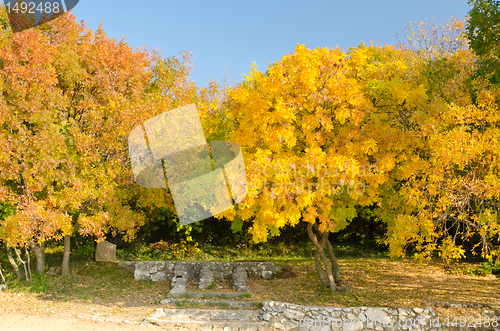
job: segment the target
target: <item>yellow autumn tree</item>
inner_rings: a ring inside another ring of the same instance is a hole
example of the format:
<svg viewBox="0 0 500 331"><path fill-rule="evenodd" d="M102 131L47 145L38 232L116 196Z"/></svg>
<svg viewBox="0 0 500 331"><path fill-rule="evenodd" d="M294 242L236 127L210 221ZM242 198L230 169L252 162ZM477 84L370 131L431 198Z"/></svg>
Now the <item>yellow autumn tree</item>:
<svg viewBox="0 0 500 331"><path fill-rule="evenodd" d="M481 254L485 259L498 260L500 251L497 245L500 238L500 225L498 211L499 187L499 88L489 83L487 79L476 75L478 59L468 47L464 32L464 21L454 20L438 33L427 25L419 24L407 37L416 36L424 40L417 43L428 47L411 49L406 43L401 43L401 48L408 50L422 58L417 77L425 86L427 100L422 106L427 115L425 121L421 120L417 132L425 146L421 154L423 167L413 169L411 176L401 184L398 196L406 207L398 210L394 208L385 214L389 227L387 239L392 255L401 256L410 244L417 250L415 257L428 260L436 253L446 261L465 257L465 246L472 246L472 254ZM451 41L449 35L456 36Z"/></svg>
<svg viewBox="0 0 500 331"><path fill-rule="evenodd" d="M411 153L419 148L419 141L412 131L406 129L413 123L408 123L401 113L405 107L422 102L425 92L410 76L412 61L420 61L416 55L390 47L361 46L345 53L337 49L320 48L312 50L299 44L293 52L270 66L264 74L253 66L251 72L241 84L229 91L223 108L225 132L230 132L230 138L243 148L249 183L248 195L244 201L223 215L235 222L252 221L250 231L256 242L266 241L268 237L279 234L279 229L287 225L293 226L302 221L307 222L307 232L315 247L316 268L323 285L333 290L344 291L349 287L341 281L339 269L333 250L328 238L329 233L343 229L357 214L356 207L376 204L392 191L398 177L419 161Z"/></svg>
<svg viewBox="0 0 500 331"><path fill-rule="evenodd" d="M445 260L463 257L464 250L460 243L467 241L481 247L482 255L487 258L499 255L494 243L498 241L498 89L480 78L474 78L475 58L466 46L463 21L453 20L437 31L409 33L408 37L432 39L415 43L381 47L361 45L344 53L337 49L309 49L301 45L262 73L253 66L251 72L242 83L229 91L222 107L206 116L228 138L243 147L250 192L244 201L223 215L234 222L236 228L246 221L251 222L250 232L256 242L266 241L268 237L279 234L279 229L302 221L307 222L308 235L314 244L316 268L323 285L341 291L349 288L341 281L337 263L327 233L343 229L356 214L356 207L371 206L378 218L386 222L388 229L385 241L392 256L401 256L407 247L412 246L416 251L415 258L427 258L437 253ZM427 24L417 24L418 29L437 29Z"/></svg>

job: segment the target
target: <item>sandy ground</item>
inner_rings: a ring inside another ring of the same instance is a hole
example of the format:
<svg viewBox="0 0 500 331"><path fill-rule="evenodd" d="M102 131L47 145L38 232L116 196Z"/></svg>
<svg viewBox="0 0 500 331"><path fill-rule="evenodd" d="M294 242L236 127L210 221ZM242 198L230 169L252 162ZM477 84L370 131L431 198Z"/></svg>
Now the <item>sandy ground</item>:
<svg viewBox="0 0 500 331"><path fill-rule="evenodd" d="M38 299L36 294L0 292L0 331L107 331L164 330L151 324L142 325L143 320L158 308L154 306L123 307L109 306L79 302L57 302Z"/></svg>
<svg viewBox="0 0 500 331"><path fill-rule="evenodd" d="M134 324L88 320L80 318L49 315L6 314L0 314L0 330L4 331L75 331L79 330L90 331L127 331L150 330L162 330L161 328L151 325L145 326Z"/></svg>

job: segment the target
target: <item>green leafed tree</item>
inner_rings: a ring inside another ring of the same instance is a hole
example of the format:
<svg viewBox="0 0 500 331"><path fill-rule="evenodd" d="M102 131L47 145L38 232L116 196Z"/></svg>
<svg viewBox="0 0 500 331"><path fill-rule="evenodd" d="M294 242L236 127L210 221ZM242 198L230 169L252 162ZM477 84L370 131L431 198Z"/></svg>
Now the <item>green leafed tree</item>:
<svg viewBox="0 0 500 331"><path fill-rule="evenodd" d="M480 58L478 69L478 74L487 77L491 83L496 84L500 83L500 1L496 0L469 0L468 2L472 7L469 13L469 19L466 31L470 47Z"/></svg>

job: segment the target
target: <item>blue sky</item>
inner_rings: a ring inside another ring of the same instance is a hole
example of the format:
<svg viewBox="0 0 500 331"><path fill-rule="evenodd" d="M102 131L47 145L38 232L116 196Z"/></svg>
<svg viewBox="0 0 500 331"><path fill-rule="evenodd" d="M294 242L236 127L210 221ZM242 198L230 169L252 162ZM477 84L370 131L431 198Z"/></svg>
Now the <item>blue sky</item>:
<svg viewBox="0 0 500 331"><path fill-rule="evenodd" d="M78 21L85 20L89 28L96 29L101 19L107 35L120 40L123 35L131 46L147 45L150 49L160 49L164 57L178 55L181 49L193 51L195 68L190 77L199 86L205 86L211 77L221 81L223 70L226 64L228 83L240 82L250 70L252 62L256 62L259 70L265 71L270 62L276 62L284 55L291 53L297 44L304 44L309 48L338 46L346 51L362 42L368 43L372 40L376 45L395 44L395 33L403 29L408 22L433 21L435 16L438 24L443 24L452 17L464 18L470 10L466 0L389 0L337 1L313 0L306 1L280 0L254 1L219 1L143 0L139 1L125 0L80 0L74 11Z"/></svg>

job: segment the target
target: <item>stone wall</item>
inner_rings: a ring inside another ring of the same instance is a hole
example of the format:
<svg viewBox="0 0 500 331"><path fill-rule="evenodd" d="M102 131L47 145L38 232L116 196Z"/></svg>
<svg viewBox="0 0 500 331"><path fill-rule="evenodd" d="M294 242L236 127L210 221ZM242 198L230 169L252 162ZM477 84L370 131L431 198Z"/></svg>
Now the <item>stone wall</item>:
<svg viewBox="0 0 500 331"><path fill-rule="evenodd" d="M461 327L462 323L458 320L456 325L452 325L453 319L446 320L437 316L431 307L417 308L400 308L396 309L384 308L356 307L349 308L304 306L272 301L267 301L262 304L260 319L268 322L271 328L279 330L314 331L338 331L393 330L419 330L423 331L434 330L500 330L500 316L495 316L495 311L483 310L483 320L486 316L488 321L497 320L496 328L493 324L483 325L476 325L472 328L468 328L470 321L464 323L465 327Z"/></svg>
<svg viewBox="0 0 500 331"><path fill-rule="evenodd" d="M246 270L249 278L254 279L262 278L267 279L273 278L274 274L281 271L281 267L277 266L270 262L196 262L174 261L134 261L130 262L121 262L117 265L122 268L134 271L134 279L139 280L164 281L167 280L172 281L175 270L177 266L185 268L190 279L197 279L202 277L202 267L205 267L204 271L209 271L213 274L213 278L218 281L224 281L233 278L233 272Z"/></svg>

